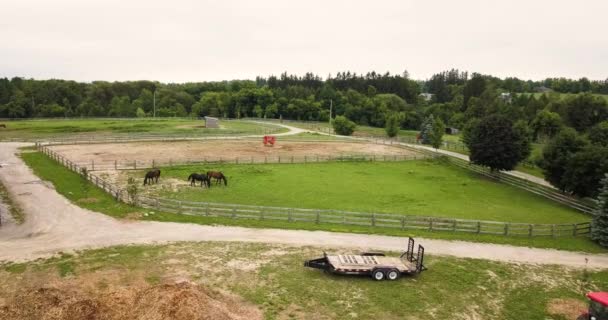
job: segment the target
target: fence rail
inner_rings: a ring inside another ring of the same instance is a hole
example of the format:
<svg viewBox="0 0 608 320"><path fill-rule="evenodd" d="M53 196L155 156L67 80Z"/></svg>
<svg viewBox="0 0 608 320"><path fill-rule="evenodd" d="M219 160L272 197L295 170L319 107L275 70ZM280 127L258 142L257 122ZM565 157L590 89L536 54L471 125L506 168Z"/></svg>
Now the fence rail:
<svg viewBox="0 0 608 320"><path fill-rule="evenodd" d="M154 168L160 166L202 165L213 164L270 164L293 163L310 163L329 162L352 161L371 162L377 161L388 162L428 159L426 155L419 154L409 155L393 155L355 154L351 155L330 156L324 155L287 156L283 155L259 157L206 157L184 159L144 160L96 160L74 162L77 166L86 168L90 171L125 170L130 170Z"/></svg>
<svg viewBox="0 0 608 320"><path fill-rule="evenodd" d="M530 224L458 219L426 216L379 213L368 213L344 211L245 205L205 202L183 201L171 199L146 197L140 196L134 200L130 199L126 190L118 187L73 162L42 144L37 144L37 149L67 168L82 175L89 181L107 192L118 200L127 203L131 203L148 209L179 214L237 219L271 220L291 222L300 222L318 224L335 224L410 230L440 231L509 236L534 237L566 237L587 236L591 230L590 222L566 224Z"/></svg>

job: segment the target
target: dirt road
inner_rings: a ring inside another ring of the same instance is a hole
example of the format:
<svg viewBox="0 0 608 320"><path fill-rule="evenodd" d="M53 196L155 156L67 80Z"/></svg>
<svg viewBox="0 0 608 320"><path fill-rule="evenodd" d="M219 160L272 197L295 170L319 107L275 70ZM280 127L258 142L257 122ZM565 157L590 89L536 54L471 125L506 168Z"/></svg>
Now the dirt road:
<svg viewBox="0 0 608 320"><path fill-rule="evenodd" d="M310 245L315 246L386 250L402 250L407 239L397 237L309 231L266 229L253 229L236 227L208 226L189 224L116 220L102 214L83 209L71 203L56 192L50 184L40 181L16 154L17 148L25 145L18 143L0 143L0 179L26 213L26 222L19 226L12 225L0 228L0 261L23 261L50 256L58 252L94 248L124 244L148 244L178 241L232 241L277 243L298 246ZM608 255L589 254L499 245L425 239L418 240L425 245L428 254L485 259L520 263L553 264L575 267L585 267L585 258L589 259L588 266L592 268L608 268Z"/></svg>

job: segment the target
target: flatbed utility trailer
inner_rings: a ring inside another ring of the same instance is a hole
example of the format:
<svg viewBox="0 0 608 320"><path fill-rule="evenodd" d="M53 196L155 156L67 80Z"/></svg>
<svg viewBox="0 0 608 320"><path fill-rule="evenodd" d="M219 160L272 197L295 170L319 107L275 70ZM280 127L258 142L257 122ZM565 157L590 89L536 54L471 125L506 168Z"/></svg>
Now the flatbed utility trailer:
<svg viewBox="0 0 608 320"><path fill-rule="evenodd" d="M414 239L410 237L408 240L408 246L407 251L403 252L400 257L387 257L384 253L370 252L361 253L360 255L329 255L324 252L324 257L305 261L303 266L323 270L330 273L346 275L363 275L370 276L375 280L379 281L387 279L390 280L396 280L402 275L415 275L427 269L423 266L424 252L424 246L418 245L417 254L414 254Z"/></svg>

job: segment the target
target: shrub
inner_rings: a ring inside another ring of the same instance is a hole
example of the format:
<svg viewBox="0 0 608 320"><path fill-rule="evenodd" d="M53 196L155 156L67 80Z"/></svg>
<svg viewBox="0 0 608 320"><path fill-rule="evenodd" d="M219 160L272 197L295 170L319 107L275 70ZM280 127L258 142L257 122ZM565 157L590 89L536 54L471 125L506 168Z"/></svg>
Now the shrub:
<svg viewBox="0 0 608 320"><path fill-rule="evenodd" d="M343 116L337 116L332 122L335 133L339 135L343 135L347 136L351 135L354 131L356 127L356 124L345 117Z"/></svg>

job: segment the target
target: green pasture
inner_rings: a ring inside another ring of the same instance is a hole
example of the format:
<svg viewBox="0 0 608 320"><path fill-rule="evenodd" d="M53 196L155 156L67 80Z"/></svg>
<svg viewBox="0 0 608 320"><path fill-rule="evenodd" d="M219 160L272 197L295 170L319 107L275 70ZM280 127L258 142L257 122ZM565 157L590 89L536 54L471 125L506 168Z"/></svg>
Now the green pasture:
<svg viewBox="0 0 608 320"><path fill-rule="evenodd" d="M466 170L448 165L439 160L422 160L398 162L333 162L313 164L224 165L206 165L171 167L162 168L162 179L177 178L185 181L191 172L221 171L228 176L228 187L214 187L204 190L187 186L175 192L160 185L147 189L156 196L183 200L322 209L331 209L362 212L391 213L512 222L533 223L570 223L588 221L589 217L559 204L523 190L482 177ZM128 171L129 175L138 179L143 176L144 171Z"/></svg>
<svg viewBox="0 0 608 320"><path fill-rule="evenodd" d="M21 154L22 158L38 177L53 184L56 191L78 206L119 218L132 217L131 213L147 213L141 219L159 221L203 224L208 225L218 224L260 228L271 228L313 230L325 230L325 231L388 235L405 237L410 236L491 243L508 244L522 246L590 252L606 252L606 250L595 243L584 237L560 237L556 238L546 237L508 237L492 235L428 231L422 230L400 230L389 228L328 224L324 223L318 224L280 221L237 219L184 215L146 210L119 202L102 190L85 180L79 175L69 170L53 160L38 152L32 152L28 150ZM230 180L230 189L235 181ZM580 217L575 213L570 213L575 217ZM202 193L206 191L198 190Z"/></svg>
<svg viewBox="0 0 608 320"><path fill-rule="evenodd" d="M205 287L209 290L227 292L260 309L264 319L501 319L507 320L536 319L567 319L585 306L585 292L608 287L608 272L580 270L551 266L519 265L472 259L464 259L427 255L424 260L428 270L415 277L404 277L395 281L376 282L367 277L337 276L301 266L305 260L321 256L323 250L334 251L330 249L310 247L298 248L264 244L199 242L157 246L123 246L86 251L28 263L0 265L0 298L8 304L16 288L35 290L40 283L51 282L56 286L68 286L73 290L87 290L91 295L107 294L114 290L143 284L150 286L174 282L175 276ZM560 308L549 307L555 303L567 306ZM336 250L340 252L353 252L348 250ZM118 273L121 277L110 277Z"/></svg>
<svg viewBox="0 0 608 320"><path fill-rule="evenodd" d="M187 135L258 134L271 130L275 133L288 131L276 126L236 120L220 121L221 128L212 129L204 128L204 120L162 118L158 119L142 118L131 118L129 119L49 119L8 121L2 122L8 127L0 129L0 139L31 139L53 137L64 137L76 135L93 135L148 134Z"/></svg>

